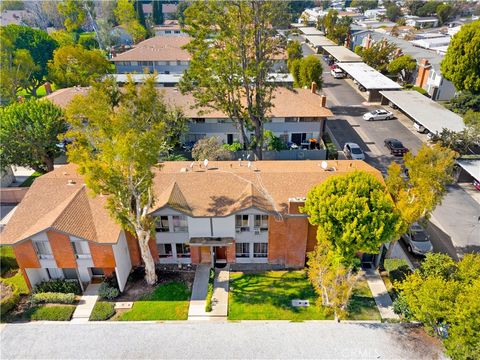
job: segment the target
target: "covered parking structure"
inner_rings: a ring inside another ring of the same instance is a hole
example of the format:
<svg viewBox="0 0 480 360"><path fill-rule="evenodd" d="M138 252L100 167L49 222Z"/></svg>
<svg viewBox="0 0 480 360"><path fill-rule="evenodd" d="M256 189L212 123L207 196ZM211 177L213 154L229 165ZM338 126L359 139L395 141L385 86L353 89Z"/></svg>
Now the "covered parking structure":
<svg viewBox="0 0 480 360"><path fill-rule="evenodd" d="M324 48L323 47L324 53L328 54L332 57L338 62L347 62L351 63L358 62L362 62L362 58L358 55L347 48L343 46L328 46Z"/></svg>
<svg viewBox="0 0 480 360"><path fill-rule="evenodd" d="M429 132L433 134L441 133L444 128L456 132L462 131L465 127L463 120L460 116L447 109L429 98L416 91L381 91L382 99L382 104L386 104L391 103L397 107L408 116L416 123L421 125Z"/></svg>
<svg viewBox="0 0 480 360"><path fill-rule="evenodd" d="M386 90L398 90L402 88L400 85L363 62L339 62L337 65L359 84L359 89L367 92L369 102L379 102L383 98L379 91Z"/></svg>
<svg viewBox="0 0 480 360"><path fill-rule="evenodd" d="M470 159L465 159L461 158L456 160L459 170L456 174L457 182L471 182L475 181L480 182L480 155L478 158Z"/></svg>
<svg viewBox="0 0 480 360"><path fill-rule="evenodd" d="M316 49L317 53L321 52L327 47L337 47L337 44L330 40L324 36L314 35L308 35L310 36L305 36L306 41L314 48Z"/></svg>
<svg viewBox="0 0 480 360"><path fill-rule="evenodd" d="M297 27L304 36L324 36L325 34L321 31L314 27L310 27L309 26L305 27Z"/></svg>

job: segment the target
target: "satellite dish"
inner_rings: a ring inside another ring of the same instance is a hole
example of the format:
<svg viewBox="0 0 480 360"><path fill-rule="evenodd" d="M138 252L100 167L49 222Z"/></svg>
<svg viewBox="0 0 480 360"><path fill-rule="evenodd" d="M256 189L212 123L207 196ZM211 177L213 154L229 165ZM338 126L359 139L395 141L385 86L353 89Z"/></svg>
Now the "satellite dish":
<svg viewBox="0 0 480 360"><path fill-rule="evenodd" d="M248 163L247 167L250 168L252 167L252 165L251 161L248 161Z"/></svg>
<svg viewBox="0 0 480 360"><path fill-rule="evenodd" d="M328 163L326 161L322 161L321 164L321 166L323 170L327 170L328 166Z"/></svg>
<svg viewBox="0 0 480 360"><path fill-rule="evenodd" d="M209 163L208 159L205 159L203 163L206 168L208 167L208 163Z"/></svg>

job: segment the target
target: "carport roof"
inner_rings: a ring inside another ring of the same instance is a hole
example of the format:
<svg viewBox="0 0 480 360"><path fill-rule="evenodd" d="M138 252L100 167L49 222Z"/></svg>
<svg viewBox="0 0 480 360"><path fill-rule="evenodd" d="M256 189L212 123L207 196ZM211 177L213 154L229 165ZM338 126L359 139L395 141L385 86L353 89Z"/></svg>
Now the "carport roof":
<svg viewBox="0 0 480 360"><path fill-rule="evenodd" d="M361 57L347 48L343 46L327 46L329 47L325 47L324 51L328 52L330 55L334 57L337 61L342 62L362 62L362 61Z"/></svg>
<svg viewBox="0 0 480 360"><path fill-rule="evenodd" d="M319 30L314 27L299 27L299 29L304 35L309 36L323 36L324 34L323 32Z"/></svg>
<svg viewBox="0 0 480 360"><path fill-rule="evenodd" d="M465 127L463 120L460 116L447 109L429 98L416 91L381 91L380 94L381 94L397 106L416 122L422 125L432 133L440 133L445 128L457 132L462 131Z"/></svg>
<svg viewBox="0 0 480 360"><path fill-rule="evenodd" d="M352 63L340 63L336 64L341 68L368 90L386 90L393 89L391 90L401 89L402 87L397 83L382 74L366 64L362 62Z"/></svg>
<svg viewBox="0 0 480 360"><path fill-rule="evenodd" d="M460 166L474 178L478 181L480 181L480 158L476 159L460 159L456 160L457 164Z"/></svg>
<svg viewBox="0 0 480 360"><path fill-rule="evenodd" d="M324 47L328 46L329 47L336 46L338 45L324 36L316 35L309 35L311 36L306 36L306 39L315 47Z"/></svg>

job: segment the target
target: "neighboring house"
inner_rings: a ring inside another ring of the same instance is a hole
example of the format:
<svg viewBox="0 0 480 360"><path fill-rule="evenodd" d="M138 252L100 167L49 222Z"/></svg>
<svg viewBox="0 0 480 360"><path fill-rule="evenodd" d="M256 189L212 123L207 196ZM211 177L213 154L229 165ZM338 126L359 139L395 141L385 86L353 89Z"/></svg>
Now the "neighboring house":
<svg viewBox="0 0 480 360"><path fill-rule="evenodd" d="M443 54L436 51L421 48L406 40L387 35L373 30L366 30L351 35L351 46L353 50L358 45L369 48L374 43L385 41L395 44L399 50L396 55L405 54L410 54L417 62L417 71L413 74L414 83L427 91L433 100L449 100L455 96L456 91L454 85L449 81L443 78L440 69L440 65L443 58Z"/></svg>
<svg viewBox="0 0 480 360"><path fill-rule="evenodd" d="M0 22L1 26L6 26L11 24L20 25L24 25L26 26L29 21L30 19L31 21L33 14L26 10L5 10L0 13Z"/></svg>
<svg viewBox="0 0 480 360"><path fill-rule="evenodd" d="M365 29L372 29L381 28L392 27L396 25L396 23L388 21L367 20L362 20L364 21L358 21L357 20L356 25L360 26Z"/></svg>
<svg viewBox="0 0 480 360"><path fill-rule="evenodd" d="M406 21L406 25L415 27L416 28L433 28L438 27L439 23L439 21L437 17L422 17L410 15L406 15L408 16L405 16Z"/></svg>
<svg viewBox="0 0 480 360"><path fill-rule="evenodd" d="M332 112L326 107L326 97L312 92L307 89L290 89L279 87L274 92L272 102L273 106L268 116L270 121L265 123L265 130L270 130L285 142L292 142L300 146L308 142L308 139L313 138L320 140L323 134L327 117L333 116ZM195 142L202 138L216 136L221 142L230 144L240 139L240 133L233 122L223 112L209 109L194 109L195 100L192 95L183 94L175 87L166 87L157 89L163 96L166 102L172 106L177 106L181 108L185 116L190 120L188 132L184 140L188 142ZM73 87L59 90L45 97L57 105L63 107L67 105L75 95L87 93L88 89Z"/></svg>
<svg viewBox="0 0 480 360"><path fill-rule="evenodd" d="M377 20L386 16L386 9L384 8L377 8L375 9L369 9L365 10L364 15L367 18Z"/></svg>
<svg viewBox="0 0 480 360"><path fill-rule="evenodd" d="M154 27L155 36L188 36L186 33L182 32L180 25L179 25L178 21L172 20L166 20L163 25L158 25Z"/></svg>
<svg viewBox="0 0 480 360"><path fill-rule="evenodd" d="M155 220L155 234L150 243L150 249L156 263L161 264L263 263L290 268L305 267L306 253L313 250L316 243L316 228L309 224L307 215L300 213L308 191L328 178L358 170L368 171L382 182L382 173L362 161L339 160L325 162L325 170L318 161L261 161L250 164L243 162L210 162L207 168L197 163L191 166L190 162L165 162L161 168L155 168L154 189L156 204L150 211ZM56 169L36 180L2 232L0 245L12 245L17 262L30 289L42 281L59 278L78 279L85 285L95 277L116 276L122 292L132 268L141 264L139 245L135 237L121 229L105 208L107 196L91 196L75 165L70 164Z"/></svg>
<svg viewBox="0 0 480 360"><path fill-rule="evenodd" d="M162 12L164 16L165 19L170 19L174 17L177 11L177 4L173 3L169 3L165 4L162 4Z"/></svg>

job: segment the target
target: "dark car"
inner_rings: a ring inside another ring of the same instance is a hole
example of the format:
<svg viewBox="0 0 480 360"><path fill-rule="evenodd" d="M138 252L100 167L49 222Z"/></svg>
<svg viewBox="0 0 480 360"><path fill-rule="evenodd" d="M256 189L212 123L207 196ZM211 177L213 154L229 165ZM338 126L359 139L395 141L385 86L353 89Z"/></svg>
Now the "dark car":
<svg viewBox="0 0 480 360"><path fill-rule="evenodd" d="M406 147L404 147L402 143L398 140L393 138L389 138L384 140L385 145L390 151L391 154L397 156L402 156L409 151Z"/></svg>

